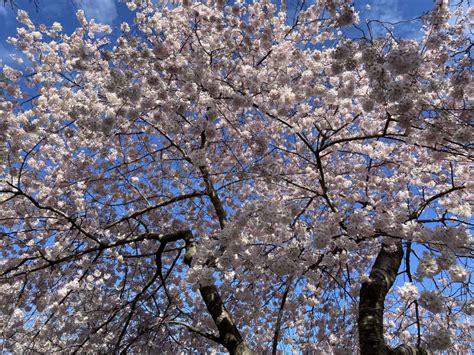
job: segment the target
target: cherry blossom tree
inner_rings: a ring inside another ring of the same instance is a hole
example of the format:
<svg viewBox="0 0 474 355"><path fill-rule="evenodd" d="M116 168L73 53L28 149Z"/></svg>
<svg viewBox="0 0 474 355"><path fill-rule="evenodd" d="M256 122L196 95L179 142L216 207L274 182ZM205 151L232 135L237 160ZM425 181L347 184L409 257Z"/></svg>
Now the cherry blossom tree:
<svg viewBox="0 0 474 355"><path fill-rule="evenodd" d="M322 0L310 5L300 2L294 12L266 0L228 4L221 0L204 3L184 0L182 4L154 5L145 1L128 2L136 20L117 29L86 19L82 11L77 11L78 27L72 34L63 33L61 24L35 25L24 11L19 11L17 36L8 40L23 54L17 67L4 65L0 101L0 231L1 235L0 290L1 347L10 352L134 352L225 351L235 354L278 352L389 354L450 350L461 353L469 352L469 318L473 310L469 271L473 256L469 202L472 124L472 88L469 33L473 12L462 3L450 9L443 0L422 17L422 34L418 40L398 39L392 30L380 38L373 35L370 23L362 24L350 1Z"/></svg>

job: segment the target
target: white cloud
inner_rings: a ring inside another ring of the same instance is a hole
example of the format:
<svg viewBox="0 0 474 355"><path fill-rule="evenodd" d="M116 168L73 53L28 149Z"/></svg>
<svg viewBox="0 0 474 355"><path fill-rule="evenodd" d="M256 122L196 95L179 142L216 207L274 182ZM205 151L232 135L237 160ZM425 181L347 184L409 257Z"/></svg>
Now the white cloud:
<svg viewBox="0 0 474 355"><path fill-rule="evenodd" d="M399 1L395 0L378 0L370 2L370 18L384 22L395 23L403 19L402 12L399 5Z"/></svg>
<svg viewBox="0 0 474 355"><path fill-rule="evenodd" d="M117 16L117 11L115 3L115 0L76 0L75 2L76 6L83 9L87 18L97 20L95 22L111 24Z"/></svg>
<svg viewBox="0 0 474 355"><path fill-rule="evenodd" d="M383 23L384 25L378 22L372 22L372 34L378 37L384 36L387 32L387 30L396 30L397 35L407 38L418 38L421 34L419 30L420 23L414 22L411 23L407 22L399 22L409 20L419 14L414 13L410 14L407 10L406 5L402 0L369 0L367 4L371 9L364 12L364 20L377 20Z"/></svg>

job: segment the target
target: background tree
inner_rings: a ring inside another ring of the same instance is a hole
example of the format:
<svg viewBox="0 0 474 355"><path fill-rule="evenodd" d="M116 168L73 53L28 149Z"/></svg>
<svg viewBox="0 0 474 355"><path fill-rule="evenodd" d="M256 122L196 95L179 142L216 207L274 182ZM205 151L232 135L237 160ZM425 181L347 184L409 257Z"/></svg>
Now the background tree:
<svg viewBox="0 0 474 355"><path fill-rule="evenodd" d="M37 26L20 10L18 36L10 39L30 62L21 70L3 65L5 96L0 97L1 134L4 153L0 164L1 234L0 292L1 344L6 351L133 352L225 349L234 354L290 349L326 353L401 353L409 347L423 354L424 349L469 351L468 318L472 311L469 271L472 255L469 195L469 166L471 159L470 48L467 28L472 10L463 13L462 3L452 13L442 1L423 17L423 39L398 40L392 32L382 38L373 37L370 26L357 25L358 15L347 1L327 1L308 6L299 2L294 18L288 18L284 7L265 1L227 5L221 1L204 4L185 1L179 6L154 6L139 2L127 3L136 14L134 25L123 23L117 38L110 27L86 20L83 11L76 13L80 26L71 34L62 33L62 25Z"/></svg>

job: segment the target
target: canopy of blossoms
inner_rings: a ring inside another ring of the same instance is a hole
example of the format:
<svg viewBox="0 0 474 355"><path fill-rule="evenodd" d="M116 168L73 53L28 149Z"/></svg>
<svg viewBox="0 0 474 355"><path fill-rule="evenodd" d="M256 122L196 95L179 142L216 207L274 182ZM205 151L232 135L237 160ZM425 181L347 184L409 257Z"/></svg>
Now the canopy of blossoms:
<svg viewBox="0 0 474 355"><path fill-rule="evenodd" d="M86 19L82 11L77 12L78 26L73 33L63 33L61 24L35 25L24 11L19 11L17 36L8 39L22 54L17 67L4 65L0 96L0 343L3 350L14 352L164 353L225 351L236 354L294 351L329 354L437 351L469 352L469 325L474 306L469 272L473 256L469 199L472 129L471 31L474 11L463 4L450 8L441 0L423 17L420 40L399 39L391 32L375 38L347 0L322 0L310 5L300 4L290 19L284 5L264 0L226 4L223 0L200 2L184 0L182 4L152 5L142 1L128 2L136 20L117 29Z"/></svg>

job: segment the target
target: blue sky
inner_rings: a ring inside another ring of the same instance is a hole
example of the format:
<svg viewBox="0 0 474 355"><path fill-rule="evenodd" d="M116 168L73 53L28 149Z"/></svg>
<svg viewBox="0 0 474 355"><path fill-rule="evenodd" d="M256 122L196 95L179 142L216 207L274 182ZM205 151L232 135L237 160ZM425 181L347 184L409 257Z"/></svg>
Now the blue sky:
<svg viewBox="0 0 474 355"><path fill-rule="evenodd" d="M27 10L35 23L43 23L50 26L55 20L62 24L66 32L71 32L77 24L75 13L78 8L83 8L88 18L94 18L99 22L117 25L124 21L130 21L132 17L123 1L113 0L57 0L51 1L39 0L39 7L37 11L30 0L16 0L18 7ZM434 0L355 0L356 6L360 12L361 24L367 19L376 19L381 21L396 22L413 18L432 8ZM5 43L6 38L15 34L15 30L18 24L15 19L15 11L9 7L0 5L0 59L6 64L12 64L9 54L14 50L9 44ZM417 24L409 25L404 24L396 34L406 37L416 38L420 36ZM383 30L381 26L374 24L374 30L375 34L381 34ZM287 0L287 8L290 10L297 0ZM308 4L313 1L307 1Z"/></svg>
<svg viewBox="0 0 474 355"><path fill-rule="evenodd" d="M124 21L131 21L132 17L124 2L115 0L57 0L51 1L39 0L39 6L37 10L33 4L28 0L16 0L18 7L29 12L31 19L38 24L43 23L50 26L54 21L62 23L65 33L70 33L78 24L75 15L76 11L80 8L84 10L88 18L94 18L98 22L114 25L118 25ZM9 58L9 54L14 50L11 45L5 42L9 36L15 35L18 24L15 18L16 9L14 10L9 6L0 5L0 58L6 64L11 64L12 60ZM1 0L0 4L4 4Z"/></svg>
<svg viewBox="0 0 474 355"><path fill-rule="evenodd" d="M434 0L371 0L367 1L354 2L358 3L357 8L360 12L361 23L366 21L368 19L373 19L385 22L395 23L401 21L409 20L419 16L433 8ZM404 24L397 27L395 33L399 36L413 38L420 38L421 34L419 30L420 24L418 21L410 25ZM374 29L377 34L381 34L383 27L379 25L374 24ZM370 9L365 8L368 5Z"/></svg>

